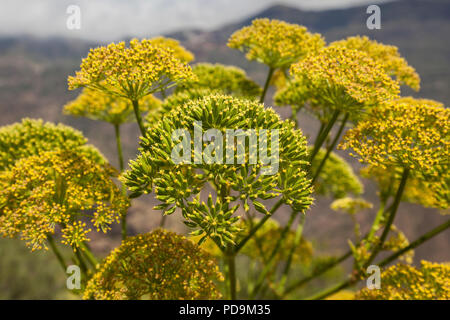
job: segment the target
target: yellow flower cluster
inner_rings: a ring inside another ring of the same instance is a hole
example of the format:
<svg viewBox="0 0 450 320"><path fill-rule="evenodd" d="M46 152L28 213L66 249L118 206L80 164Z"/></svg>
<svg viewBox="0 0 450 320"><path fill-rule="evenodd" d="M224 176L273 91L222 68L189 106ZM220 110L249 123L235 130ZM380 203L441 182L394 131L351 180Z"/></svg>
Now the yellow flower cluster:
<svg viewBox="0 0 450 320"><path fill-rule="evenodd" d="M410 243L408 239L405 234L394 225L392 225L391 230L393 233L382 246L382 250L396 252L408 246ZM409 250L399 257L399 260L404 262L408 264L412 264L415 253L414 250ZM378 236L373 241L379 241Z"/></svg>
<svg viewBox="0 0 450 320"><path fill-rule="evenodd" d="M187 81L176 88L175 92L196 90L201 89L207 89L213 91L219 91L223 94L244 97L255 98L260 96L262 90L257 83L248 78L244 70L233 66L229 66L218 64L201 63L195 65L193 68L193 72L197 77L197 81Z"/></svg>
<svg viewBox="0 0 450 320"><path fill-rule="evenodd" d="M83 136L81 132L70 127L61 124L45 123L41 120L24 118L22 122L6 126L0 128L0 171L9 169L19 159L30 156L37 155L41 152L61 149L62 150L76 150L97 163L105 163L104 158L97 149L90 145L86 145L87 139Z"/></svg>
<svg viewBox="0 0 450 320"><path fill-rule="evenodd" d="M110 95L102 91L95 90L88 88L84 88L81 94L74 100L66 104L64 108L64 113L74 116L85 117L95 120L105 121L115 125L119 125L124 123L136 121L132 105L129 99L119 97ZM140 99L139 104L139 110L143 113L154 113L160 106L162 102L152 95L148 95Z"/></svg>
<svg viewBox="0 0 450 320"><path fill-rule="evenodd" d="M420 78L419 76L413 67L409 66L407 62L400 54L397 47L390 45L385 45L374 40L370 40L367 36L355 36L353 37L348 37L347 39L333 42L329 45L330 47L334 46L348 49L364 51L372 58L383 66L385 72L392 76L395 76L398 81L402 84L405 84L417 91L420 89Z"/></svg>
<svg viewBox="0 0 450 320"><path fill-rule="evenodd" d="M277 20L261 19L255 19L250 26L245 27L232 34L228 42L229 47L246 52L247 59L254 60L267 65L273 69L286 69L293 63L298 61L309 53L314 52L324 46L325 42L319 34L310 34L305 27Z"/></svg>
<svg viewBox="0 0 450 320"><path fill-rule="evenodd" d="M393 165L434 176L437 176L437 168L441 166L448 168L450 152L450 137L449 133L450 123L450 110L437 103L430 102L423 100L412 103L407 100L400 99L388 103L372 110L365 120L358 123L356 127L348 131L344 137L344 141L340 147L345 149L352 148L359 156L362 162L385 168Z"/></svg>
<svg viewBox="0 0 450 320"><path fill-rule="evenodd" d="M32 250L46 248L45 241L48 235L54 234L57 228L61 228L64 244L71 245L74 249L87 239L86 234L91 230L80 220L84 216L89 216L92 224L97 230L105 232L110 229L110 224L117 221L120 215L124 213L129 204L128 200L114 183L111 178L117 174L110 166L97 164L81 154L67 150L42 152L38 155L18 160L10 171L0 172L0 234L6 237L20 236Z"/></svg>
<svg viewBox="0 0 450 320"><path fill-rule="evenodd" d="M381 273L381 289L371 289L365 288L361 290L356 294L355 299L368 300L450 300L450 264L446 263L442 264L422 261L420 269L404 264L398 264L390 267Z"/></svg>
<svg viewBox="0 0 450 320"><path fill-rule="evenodd" d="M217 299L221 297L215 282L224 280L216 263L209 255L192 242L184 237L168 231L158 229L150 233L128 238L106 258L99 270L88 283L84 295L84 299L131 299L170 300Z"/></svg>
<svg viewBox="0 0 450 320"><path fill-rule="evenodd" d="M323 49L317 54L310 55L292 66L290 71L294 78L293 91L299 86L304 87L303 92L309 96L303 100L312 99L315 104L346 112L351 112L353 116L359 117L362 109L366 107L371 107L396 98L399 93L399 84L385 73L383 66L375 61L362 51L352 50L336 47L328 47Z"/></svg>
<svg viewBox="0 0 450 320"><path fill-rule="evenodd" d="M172 50L175 57L176 58L183 62L188 63L194 60L194 54L185 48L181 45L180 44L178 40L170 38L164 37L156 37L150 39L149 42L154 45L163 48Z"/></svg>
<svg viewBox="0 0 450 320"><path fill-rule="evenodd" d="M128 48L124 42L116 43L112 43L105 47L103 46L91 50L86 58L82 60L81 70L76 72L76 75L68 78L69 89L72 90L81 87L87 87L97 89L115 95L136 101L149 94L166 89L168 87L194 77L191 68L185 63L181 61L174 56L173 50L159 45L155 45L152 40L144 39L142 40L132 39Z"/></svg>

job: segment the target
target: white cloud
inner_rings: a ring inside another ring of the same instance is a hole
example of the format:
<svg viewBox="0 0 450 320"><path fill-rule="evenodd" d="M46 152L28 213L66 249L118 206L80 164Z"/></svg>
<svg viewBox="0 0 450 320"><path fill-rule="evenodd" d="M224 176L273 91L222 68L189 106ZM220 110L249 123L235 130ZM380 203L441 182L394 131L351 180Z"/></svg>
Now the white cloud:
<svg viewBox="0 0 450 320"><path fill-rule="evenodd" d="M366 4L380 1L360 0L257 0L94 0L0 0L0 35L29 34L39 36L61 36L85 38L95 40L112 40L128 36L149 36L189 28L213 29L227 23L236 21L253 14L273 4L281 3L308 10L316 10L345 7L353 5ZM67 30L66 25L67 15L66 10L69 5L78 5L81 9L81 30Z"/></svg>

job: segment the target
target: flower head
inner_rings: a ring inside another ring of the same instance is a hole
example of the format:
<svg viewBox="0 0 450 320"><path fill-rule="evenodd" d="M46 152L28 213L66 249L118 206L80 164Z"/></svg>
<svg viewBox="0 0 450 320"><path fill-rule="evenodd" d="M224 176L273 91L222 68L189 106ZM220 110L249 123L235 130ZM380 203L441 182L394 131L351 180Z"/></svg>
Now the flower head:
<svg viewBox="0 0 450 320"><path fill-rule="evenodd" d="M172 50L173 52L174 57L183 62L188 63L195 59L193 53L188 50L181 45L180 44L178 40L170 38L164 37L154 37L156 38L151 38L149 41L152 45L159 46L159 47Z"/></svg>
<svg viewBox="0 0 450 320"><path fill-rule="evenodd" d="M265 64L274 69L280 68L284 69L288 68L291 64L300 60L310 52L314 52L324 46L324 41L319 34L310 34L305 27L277 20L261 19L255 19L250 26L245 27L232 34L228 42L229 47L246 52L247 59L254 60Z"/></svg>
<svg viewBox="0 0 450 320"><path fill-rule="evenodd" d="M158 229L150 233L127 238L124 242L107 257L99 270L88 283L84 295L84 299L131 299L170 300L217 299L221 296L214 282L224 280L215 261L206 253L196 245L184 237L168 231Z"/></svg>
<svg viewBox="0 0 450 320"><path fill-rule="evenodd" d="M119 216L124 213L128 205L128 200L114 183L111 178L117 175L116 171L108 166L95 163L82 154L67 150L50 151L18 160L10 170L0 173L0 234L6 237L12 237L19 235L33 250L37 249L46 248L45 242L48 236L54 234L58 228L62 229L63 244L71 245L74 249L87 239L87 234L90 230L82 219L82 216L89 216L93 227L104 232L110 229L110 225L118 220Z"/></svg>
<svg viewBox="0 0 450 320"><path fill-rule="evenodd" d="M436 169L441 166L448 167L450 139L449 131L450 125L450 110L437 103L426 100L419 100L412 103L410 98L405 100L399 99L373 109L369 115L354 128L348 131L340 148L351 148L357 153L363 162L384 168L391 166L397 166L415 171L425 175L437 175Z"/></svg>
<svg viewBox="0 0 450 320"><path fill-rule="evenodd" d="M294 78L293 82L285 91L293 90L298 92L292 94L288 93L288 102L298 101L299 105L309 100L313 106L320 106L325 109L324 113L329 113L329 109L350 113L353 118L358 118L365 108L372 107L395 98L399 93L399 84L388 76L382 65L370 58L365 52L337 47L328 47L323 49L317 54L312 54L292 66L290 71Z"/></svg>
<svg viewBox="0 0 450 320"><path fill-rule="evenodd" d="M110 94L134 100L139 100L145 96L164 89L172 85L177 84L193 77L192 71L190 67L175 57L172 50L156 45L150 40L144 39L140 41L132 39L128 48L123 41L117 44L112 43L105 47L99 47L91 50L86 58L82 60L81 70L76 72L77 75L68 77L69 89L72 90L81 87L87 87L104 91Z"/></svg>
<svg viewBox="0 0 450 320"><path fill-rule="evenodd" d="M239 97L245 97L254 98L259 96L262 91L258 84L248 78L244 70L233 66L227 66L219 64L200 63L193 67L193 73L197 76L197 80L185 82L176 88L175 92L196 90L199 89L208 89L208 90L220 92L227 95L231 95Z"/></svg>
<svg viewBox="0 0 450 320"><path fill-rule="evenodd" d="M403 264L398 264L390 267L381 273L381 288L377 290L371 290L367 288L362 289L356 294L355 299L370 300L450 300L450 265L446 263L439 264L425 261L421 261L421 267L419 268Z"/></svg>
<svg viewBox="0 0 450 320"><path fill-rule="evenodd" d="M104 163L105 159L97 149L90 145L86 145L87 139L83 136L81 132L70 127L62 124L45 123L41 120L24 118L22 122L6 126L0 128L0 170L6 170L12 166L19 159L40 154L42 152L56 150L76 150L91 159L99 163Z"/></svg>
<svg viewBox="0 0 450 320"><path fill-rule="evenodd" d="M413 67L409 66L407 62L400 54L397 47L380 43L365 36L354 36L346 39L330 43L330 47L335 46L355 50L365 51L369 56L382 65L385 71L390 75L395 77L401 84L405 84L417 91L420 89L420 78L419 76Z"/></svg>
<svg viewBox="0 0 450 320"><path fill-rule="evenodd" d="M84 88L81 94L74 100L65 105L63 113L80 117L86 117L94 120L98 120L108 122L112 124L118 125L129 122L135 121L135 118L132 103L127 99L110 95L104 92L88 88ZM161 101L152 95L147 95L139 100L139 108L142 113L153 113L161 106Z"/></svg>
<svg viewBox="0 0 450 320"><path fill-rule="evenodd" d="M252 203L258 211L268 214L266 208L260 201L280 196L282 201L296 210L302 212L312 204L310 183L306 176L307 154L305 138L300 130L294 130L292 121L284 121L271 109L265 109L263 105L253 101L220 95L213 95L190 101L169 113L141 139L140 154L136 160L130 162L130 168L121 178L135 197L154 190L161 203L157 208L170 215L179 207L189 227L198 228L199 234L212 237L223 246L234 241L235 236L239 229L236 224L239 218L233 215L241 203L237 200L243 200L246 211ZM247 133L263 130L278 130L278 146L266 140L277 140L267 133L259 138L260 146L265 140L267 147L267 156L273 161L271 167L259 160L250 161L250 143L245 142ZM197 197L207 183L214 185L217 190L222 190L221 197L214 197L210 193L207 205ZM172 135L176 129L184 129L192 139L181 150L177 139L173 140ZM215 141L204 140L203 131L213 129L217 135ZM176 150L186 156L183 161L176 163L171 159ZM242 130L241 139L234 136L227 138L227 130ZM203 141L194 142L197 130L201 131ZM238 149L242 151L243 161L238 160ZM272 174L266 174L278 165Z"/></svg>

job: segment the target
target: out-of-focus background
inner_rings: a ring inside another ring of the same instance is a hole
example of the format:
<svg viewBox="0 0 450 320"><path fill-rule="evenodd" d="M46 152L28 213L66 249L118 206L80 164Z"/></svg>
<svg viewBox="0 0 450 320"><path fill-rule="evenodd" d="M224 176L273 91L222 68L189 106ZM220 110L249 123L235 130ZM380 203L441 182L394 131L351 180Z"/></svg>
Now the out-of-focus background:
<svg viewBox="0 0 450 320"><path fill-rule="evenodd" d="M236 65L246 70L251 77L262 84L267 71L265 66L246 60L243 54L227 47L226 42L231 33L259 17L273 18L304 25L314 32L320 32L328 42L354 35L366 35L381 42L398 46L401 53L422 77L420 93L404 90L401 94L438 100L448 106L450 102L450 0L400 0L396 1L324 0L319 1L297 0L276 1L270 0L127 0L71 1L62 0L0 0L0 125L12 124L24 117L39 118L55 122L62 122L81 130L108 158L112 164L117 164L113 129L110 125L85 119L76 119L62 115L62 106L78 94L67 90L67 76L73 74L90 48L113 41L128 40L133 37L143 38L163 35L175 38L195 54L196 62L215 62ZM17 240L0 239L0 299L66 298L64 277L50 252L31 253ZM348 217L329 210L330 199L318 198L308 214L304 235L321 251L339 254L347 249L347 240L352 234L352 223ZM402 203L395 222L410 240L445 220L435 210L423 208L417 205ZM129 228L132 233L147 232L159 224L160 215L152 211L154 203L149 197L134 201L129 217ZM423 259L442 262L450 260L450 232L445 232L416 250L415 263ZM136 155L138 137L137 125L131 124L124 127L123 134L126 158L131 159ZM91 241L97 253L104 254L120 243L119 227L107 235ZM381 9L381 30L369 30L365 25L369 15L365 12L369 4L378 4ZM81 30L69 30L66 26L69 5L78 5L81 11ZM306 134L314 134L317 123L302 115L299 124ZM365 181L365 198L377 205L376 187L369 181ZM176 214L169 218L167 226L180 232L186 232ZM372 212L360 218L366 229L373 218ZM289 117L289 108L275 108L284 117ZM277 218L284 223L287 213L282 210ZM357 161L340 152L358 169ZM265 104L272 105L270 94Z"/></svg>

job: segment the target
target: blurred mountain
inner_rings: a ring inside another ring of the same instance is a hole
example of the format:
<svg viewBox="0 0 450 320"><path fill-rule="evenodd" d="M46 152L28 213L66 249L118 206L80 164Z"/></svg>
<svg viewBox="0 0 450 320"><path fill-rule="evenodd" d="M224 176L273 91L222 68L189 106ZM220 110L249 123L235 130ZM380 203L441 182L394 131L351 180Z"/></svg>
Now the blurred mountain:
<svg viewBox="0 0 450 320"><path fill-rule="evenodd" d="M236 65L245 69L250 76L262 84L268 68L255 62L248 62L242 53L226 47L227 39L233 32L260 17L274 18L307 26L312 32L321 32L328 42L354 35L366 35L381 42L398 46L401 53L422 77L422 90L417 93L405 89L402 94L439 100L450 106L450 43L447 38L450 33L450 0L404 0L381 4L381 30L368 30L366 26L366 7L356 7L346 9L308 12L280 5L271 7L256 15L213 31L185 30L167 35L180 40L184 46L195 53L197 62L205 61ZM52 121L62 121L79 129L116 165L113 128L107 124L62 116L61 109L64 104L75 97L77 93L67 91L67 76L73 74L90 48L100 44L80 40L54 39L42 39L27 37L0 38L0 126L15 122L24 117L37 117ZM345 235L351 234L351 221L329 210L329 199L318 199L310 214L315 219L309 219L304 231L313 237L327 239L327 246L332 249L341 249L347 246ZM433 211L409 204L403 204L396 220L408 237L413 238L444 220ZM448 231L417 250L418 257L434 260L450 260L450 236ZM133 158L136 152L138 131L134 124L124 126L123 132L126 158ZM148 222L149 216L135 208L131 226L136 233L146 231L157 222ZM308 134L315 132L315 122L307 118L300 118L301 127ZM366 195L372 202L377 203L376 189L366 181ZM288 108L277 108L282 116L289 116ZM139 202L137 208L152 208ZM368 215L363 221L369 221L373 218Z"/></svg>
<svg viewBox="0 0 450 320"><path fill-rule="evenodd" d="M255 63L248 63L241 53L230 50L226 47L227 40L232 33L244 26L249 25L254 18L266 17L304 25L311 31L321 33L328 42L355 35L364 35L381 42L398 46L401 53L417 70L422 78L422 89L418 95L442 101L449 105L450 95L448 89L450 82L450 42L448 38L450 31L450 1L444 0L404 0L380 4L381 12L381 30L369 30L366 26L366 21L369 15L365 13L367 7L359 7L344 9L313 12L304 11L281 5L271 7L255 16L212 32L193 31L189 30L172 34L171 36L182 40L185 45L196 54L197 60L204 61L214 61L240 65L250 72L261 73L265 74L265 69ZM409 90L402 94L412 94Z"/></svg>

